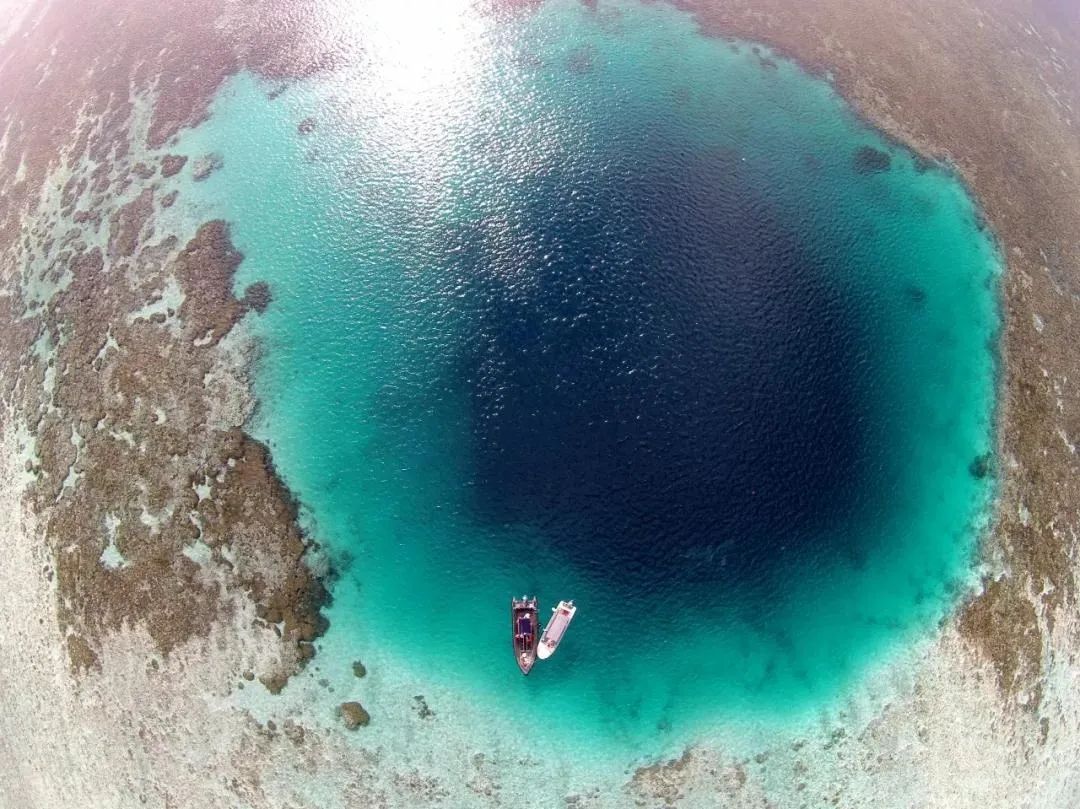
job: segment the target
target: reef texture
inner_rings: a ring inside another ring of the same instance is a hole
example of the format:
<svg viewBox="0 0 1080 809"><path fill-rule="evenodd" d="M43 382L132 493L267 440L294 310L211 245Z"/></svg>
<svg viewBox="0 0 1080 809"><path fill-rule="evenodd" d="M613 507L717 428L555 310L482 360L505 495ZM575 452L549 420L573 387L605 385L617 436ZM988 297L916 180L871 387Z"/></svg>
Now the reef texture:
<svg viewBox="0 0 1080 809"><path fill-rule="evenodd" d="M168 5L129 0L4 1L0 37L0 531L6 558L0 577L0 699L0 805L222 806L528 805L530 767L507 767L441 737L426 698L403 695L396 717L425 749L440 748L453 764L431 774L393 767L378 746L364 746L380 722L351 736L335 714L313 715L306 696L290 701L289 676L313 656L324 595L291 497L274 473L268 450L243 433L252 405L245 375L253 350L242 322L270 304L272 290L257 284L238 300L231 282L240 259L225 224L186 206L183 188L219 165L212 156L177 156L174 135L202 120L221 81L244 68L282 84L332 67L343 55L306 27L308 0L192 0ZM998 464L974 463L973 473L999 476L1000 504L984 548L982 585L911 663L867 675L865 692L782 743L714 740L602 784L565 783L566 806L878 806L884 793L903 806L1066 806L1080 791L1076 592L1080 351L1080 20L1071 4L1014 0L814 0L678 0L711 35L758 40L828 76L863 115L920 154L951 163L973 190L1006 256ZM265 723L231 701L244 689L280 692ZM340 688L359 689L380 675L343 670ZM528 13L533 3L490 1L492 13ZM877 154L854 158L867 171L889 170Z"/></svg>
<svg viewBox="0 0 1080 809"><path fill-rule="evenodd" d="M161 149L178 129L202 119L209 96L225 77L245 64L275 76L302 74L314 66L280 62L280 54L299 53L286 25L229 40L215 27L222 10L213 4L186 4L183 25L163 19L150 4L136 3L49 4L32 8L17 39L4 43L0 65L0 249L2 277L0 363L1 426L22 433L30 482L24 494L48 554L39 574L55 582L59 610L56 631L76 671L99 668L102 637L125 626L144 626L161 656L196 637L203 637L244 598L257 606L257 619L281 638L279 654L264 676L278 684L313 654L310 644L325 627L319 612L326 591L302 559L309 548L296 523L296 506L275 475L267 450L242 432L251 405L243 376L251 349L236 328L248 309L265 309L270 290L257 284L242 301L232 296L232 275L241 261L224 222L160 221L163 199L176 200L177 188L167 187L186 161ZM259 41L266 54L245 53L233 44ZM52 47L64 55L50 60Z"/></svg>

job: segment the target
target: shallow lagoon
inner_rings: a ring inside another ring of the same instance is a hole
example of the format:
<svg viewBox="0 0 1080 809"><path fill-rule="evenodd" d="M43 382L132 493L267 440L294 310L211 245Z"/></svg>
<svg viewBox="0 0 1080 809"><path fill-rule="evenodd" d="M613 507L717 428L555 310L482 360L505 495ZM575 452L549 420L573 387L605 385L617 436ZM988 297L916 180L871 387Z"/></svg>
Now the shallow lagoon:
<svg viewBox="0 0 1080 809"><path fill-rule="evenodd" d="M181 143L192 155L219 151L225 167L189 193L229 222L245 258L237 285L269 280L275 301L252 325L265 347L256 383L261 405L255 426L341 572L321 661L360 655L371 663L372 738L391 737L403 706L388 699L395 677L461 696L471 710L442 716L442 732L467 736L499 727L507 751L572 737L589 740L594 758L669 747L718 722L783 721L832 700L871 661L916 636L948 609L965 579L993 485L976 461L992 450L997 256L962 185L866 128L827 85L761 48L701 37L689 17L662 6L602 2L595 11L568 0L505 19L482 17L451 1L421 16L375 1L331 22L363 43L364 60L329 77L279 90L240 75L221 93L210 120ZM572 596L580 612L558 655L524 680L510 657L505 601L526 590L548 605ZM529 736L516 737L510 718L532 722Z"/></svg>

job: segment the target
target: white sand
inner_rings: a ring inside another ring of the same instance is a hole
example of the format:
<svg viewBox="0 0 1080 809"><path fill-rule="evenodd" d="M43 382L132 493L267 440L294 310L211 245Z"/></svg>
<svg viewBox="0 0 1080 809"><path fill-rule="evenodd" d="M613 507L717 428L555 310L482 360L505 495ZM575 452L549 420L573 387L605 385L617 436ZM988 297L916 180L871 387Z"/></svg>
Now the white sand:
<svg viewBox="0 0 1080 809"><path fill-rule="evenodd" d="M32 10L40 14L49 5L48 0L0 0L0 46L21 27L23 22ZM2 61L2 53L0 53L0 61Z"/></svg>

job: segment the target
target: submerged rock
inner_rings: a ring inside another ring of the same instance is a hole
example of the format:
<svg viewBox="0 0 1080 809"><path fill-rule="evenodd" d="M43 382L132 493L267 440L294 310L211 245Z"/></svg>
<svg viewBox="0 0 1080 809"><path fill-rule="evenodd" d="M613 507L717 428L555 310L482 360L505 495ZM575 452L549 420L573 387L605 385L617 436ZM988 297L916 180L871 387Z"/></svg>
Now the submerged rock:
<svg viewBox="0 0 1080 809"><path fill-rule="evenodd" d="M988 476L993 470L993 458L991 453L985 453L976 457L969 466L969 471L972 477L981 480Z"/></svg>
<svg viewBox="0 0 1080 809"><path fill-rule="evenodd" d="M258 679L267 689L271 694L275 695L279 694L286 684L288 680L288 675L282 672L275 672L277 673L262 676Z"/></svg>
<svg viewBox="0 0 1080 809"><path fill-rule="evenodd" d="M305 736L305 731L303 726L296 723L291 719L286 719L283 724L283 735L295 744L302 744Z"/></svg>
<svg viewBox="0 0 1080 809"><path fill-rule="evenodd" d="M905 287L905 294L910 302L919 307L926 303L927 293L922 287L912 284Z"/></svg>
<svg viewBox="0 0 1080 809"><path fill-rule="evenodd" d="M339 713L347 729L354 730L358 727L368 725L370 721L370 715L362 706L359 702L353 701L341 703L339 709Z"/></svg>
<svg viewBox="0 0 1080 809"><path fill-rule="evenodd" d="M428 705L424 696L422 695L415 695L413 708L421 719L429 719L434 717L435 713Z"/></svg>
<svg viewBox="0 0 1080 809"><path fill-rule="evenodd" d="M246 306L261 314L266 310L272 299L270 287L268 283L264 281L260 281L252 284L246 288L241 302Z"/></svg>
<svg viewBox="0 0 1080 809"><path fill-rule="evenodd" d="M882 172L889 170L891 166L891 158L888 153L870 146L863 146L856 150L854 157L854 167L859 174L866 174Z"/></svg>
<svg viewBox="0 0 1080 809"><path fill-rule="evenodd" d="M121 258L133 256L140 242L140 235L153 213L154 190L146 187L135 199L118 209L110 218L110 233L108 243L108 257L113 258Z"/></svg>
<svg viewBox="0 0 1080 809"><path fill-rule="evenodd" d="M217 170L223 166L223 158L219 155L215 153L211 153L196 160L193 165L193 177L195 181L200 181L204 180Z"/></svg>
<svg viewBox="0 0 1080 809"><path fill-rule="evenodd" d="M187 156L170 154L163 157L161 163L161 175L166 178L171 177L180 172L188 160Z"/></svg>

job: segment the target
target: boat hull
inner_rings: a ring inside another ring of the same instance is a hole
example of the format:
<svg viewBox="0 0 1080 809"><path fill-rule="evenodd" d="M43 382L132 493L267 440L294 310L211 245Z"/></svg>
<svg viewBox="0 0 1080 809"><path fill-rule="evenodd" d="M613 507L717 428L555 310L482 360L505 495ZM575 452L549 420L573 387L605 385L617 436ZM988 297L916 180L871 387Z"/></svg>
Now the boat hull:
<svg viewBox="0 0 1080 809"><path fill-rule="evenodd" d="M512 643L516 662L522 674L528 675L537 659L537 645L538 629L537 598L522 597L521 599L513 598L511 602L511 627Z"/></svg>
<svg viewBox="0 0 1080 809"><path fill-rule="evenodd" d="M537 646L537 657L542 660L550 657L556 650L560 644L566 630L576 613L576 607L572 601L560 601L559 605L553 608L552 615L543 633Z"/></svg>

